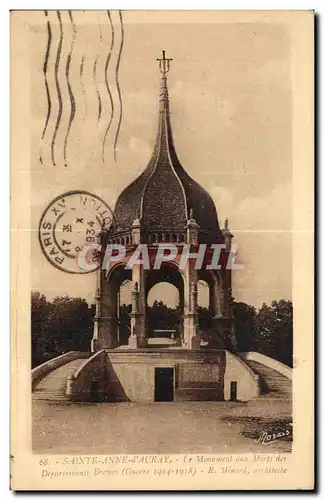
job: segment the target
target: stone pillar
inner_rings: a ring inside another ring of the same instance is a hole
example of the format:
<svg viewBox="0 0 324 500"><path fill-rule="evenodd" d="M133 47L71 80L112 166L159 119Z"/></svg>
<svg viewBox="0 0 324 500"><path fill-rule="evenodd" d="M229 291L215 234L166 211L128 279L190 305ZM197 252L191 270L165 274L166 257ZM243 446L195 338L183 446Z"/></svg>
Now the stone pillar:
<svg viewBox="0 0 324 500"><path fill-rule="evenodd" d="M145 306L146 301L145 292L145 279L143 265L135 263L132 268L132 281L133 285L132 298L131 327L131 334L129 342L134 347L146 347L147 343L146 335ZM132 227L132 242L136 245L140 244L141 240L141 225L138 218L134 220ZM136 335L136 343L134 337Z"/></svg>
<svg viewBox="0 0 324 500"><path fill-rule="evenodd" d="M235 353L237 350L237 343L235 327L234 323L233 308L233 303L234 301L231 295L230 296L231 301L229 318L230 326L230 340L231 348Z"/></svg>
<svg viewBox="0 0 324 500"><path fill-rule="evenodd" d="M186 263L186 266L184 270L184 304L183 327L183 347L187 349L200 349L200 342L198 324L197 299L197 280L198 282L197 271L195 268L195 260L189 258ZM199 227L194 218L192 209L187 224L187 241L189 245L198 245L198 231Z"/></svg>
<svg viewBox="0 0 324 500"><path fill-rule="evenodd" d="M141 226L139 218L135 218L132 224L132 243L137 245L140 244L141 240Z"/></svg>
<svg viewBox="0 0 324 500"><path fill-rule="evenodd" d="M183 343L183 347L189 349L200 349L200 341L198 323L197 300L197 284L194 278L189 286L188 305L186 311L183 317L184 339Z"/></svg>
<svg viewBox="0 0 324 500"><path fill-rule="evenodd" d="M190 216L187 222L187 227L186 225L187 231L187 243L191 245L198 245L198 240L199 226L194 218L193 210L191 208L190 212Z"/></svg>
<svg viewBox="0 0 324 500"><path fill-rule="evenodd" d="M128 346L133 349L136 349L138 346L138 341L137 332L140 314L139 313L139 292L138 287L136 282L135 287L135 288L132 292L132 298L131 305L132 303L131 316L131 333L128 339Z"/></svg>
<svg viewBox="0 0 324 500"><path fill-rule="evenodd" d="M105 278L104 270L100 272L100 287L97 291L96 302L96 312L94 320L94 333L91 346L92 353L93 352L106 348L111 349L117 347L117 331L118 327L117 306L117 294L118 290L116 285L113 280L113 279L108 283Z"/></svg>
<svg viewBox="0 0 324 500"><path fill-rule="evenodd" d="M221 275L221 271L211 271L210 269L209 273L211 278L212 278L209 282L209 307L212 314L212 318L210 336L211 334L210 347L213 348L219 348L224 347L225 340L224 339L224 322L225 318L223 304L224 306L223 293L223 281Z"/></svg>
<svg viewBox="0 0 324 500"><path fill-rule="evenodd" d="M224 314L228 320L227 323L226 335L228 340L227 341L230 348L235 351L237 344L234 325L233 310L232 283L232 273L231 269L225 269L226 277L226 285L223 289L223 310ZM229 229L228 224L228 220L226 218L224 228L222 232L224 239L227 254L229 255L231 251L232 240L233 236Z"/></svg>
<svg viewBox="0 0 324 500"><path fill-rule="evenodd" d="M217 271L218 276L213 276L213 283L210 287L210 297L211 301L210 305L213 312L213 323L212 330L214 333L214 337L215 347L217 347L217 337L221 338L226 348L230 348L229 317L227 306L227 302L224 297L227 296L227 284L225 279L220 275L221 271Z"/></svg>
<svg viewBox="0 0 324 500"><path fill-rule="evenodd" d="M143 270L140 265L135 265L132 270L133 280L134 285L132 293L132 300L131 323L131 334L136 335L137 341L137 347L146 347L147 344L145 322L145 304L144 283L144 279Z"/></svg>
<svg viewBox="0 0 324 500"><path fill-rule="evenodd" d="M99 332L100 310L100 297L101 299L100 290L100 285L99 287L100 279L100 269L96 272L99 277L97 280L97 285L95 297L95 314L94 318L93 337L91 341L91 352L94 352L98 350L99 342Z"/></svg>
<svg viewBox="0 0 324 500"><path fill-rule="evenodd" d="M139 308L139 302L140 294L137 281L134 288L132 292L132 299L131 322L131 334L129 338L129 342L128 343L130 348L137 348L139 343L138 340L138 331L140 327L141 320L141 316Z"/></svg>
<svg viewBox="0 0 324 500"><path fill-rule="evenodd" d="M228 227L228 219L226 219L225 222L224 228L222 231L222 232L224 239L226 252L230 252L231 248L231 241L233 237Z"/></svg>

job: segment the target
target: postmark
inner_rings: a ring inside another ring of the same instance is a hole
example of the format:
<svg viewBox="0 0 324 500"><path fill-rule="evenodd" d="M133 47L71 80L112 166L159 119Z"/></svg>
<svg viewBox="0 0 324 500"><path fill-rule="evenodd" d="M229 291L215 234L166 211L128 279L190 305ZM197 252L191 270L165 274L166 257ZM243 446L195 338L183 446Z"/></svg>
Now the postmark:
<svg viewBox="0 0 324 500"><path fill-rule="evenodd" d="M104 226L108 230L114 218L114 215L109 205L96 195L86 191L80 190L66 192L57 197L47 206L42 215L39 226L39 241L44 255L49 262L58 269L67 273L78 274L86 274L95 270L93 267L85 269L81 268L78 264L78 255L84 245L95 243L97 240L97 235ZM95 254L92 258L99 260Z"/></svg>

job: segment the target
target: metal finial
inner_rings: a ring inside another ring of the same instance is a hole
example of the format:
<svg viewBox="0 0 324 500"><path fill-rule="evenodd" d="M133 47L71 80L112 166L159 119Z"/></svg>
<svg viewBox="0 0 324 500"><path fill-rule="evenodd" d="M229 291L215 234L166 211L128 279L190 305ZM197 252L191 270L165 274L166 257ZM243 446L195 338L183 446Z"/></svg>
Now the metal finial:
<svg viewBox="0 0 324 500"><path fill-rule="evenodd" d="M225 221L225 229L228 229L228 218L226 218Z"/></svg>
<svg viewBox="0 0 324 500"><path fill-rule="evenodd" d="M169 72L170 66L170 62L174 60L171 58L166 58L165 55L165 50L162 50L162 58L157 58L157 60L159 63L159 68L162 75L164 76Z"/></svg>

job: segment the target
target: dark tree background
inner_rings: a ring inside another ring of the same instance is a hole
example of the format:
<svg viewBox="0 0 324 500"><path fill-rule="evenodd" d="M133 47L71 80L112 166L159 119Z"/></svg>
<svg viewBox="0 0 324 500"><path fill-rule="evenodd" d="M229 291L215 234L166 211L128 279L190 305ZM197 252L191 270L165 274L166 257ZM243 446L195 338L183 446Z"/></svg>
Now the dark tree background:
<svg viewBox="0 0 324 500"><path fill-rule="evenodd" d="M279 301L273 301L270 306L263 304L259 310L256 320L256 334L254 342L254 350L261 352L271 357L273 357L286 364L292 367L293 343L293 309L291 301L281 300Z"/></svg>
<svg viewBox="0 0 324 500"><path fill-rule="evenodd" d="M57 297L49 302L44 295L34 291L31 298L32 363L33 367L65 352L73 350L89 351L93 330L94 306L87 303L85 299L65 297ZM263 304L259 310L254 307L242 302L234 302L233 312L238 352L256 351L274 358L292 367L293 335L293 313L291 301L281 300L274 301L269 305ZM181 337L181 313L179 307L171 308L161 301L155 301L152 306L148 307L147 316L148 328L151 333L155 329L176 330L175 337ZM130 320L131 306L125 304L120 307L119 318L119 344L127 344L130 331ZM206 332L206 339L212 327L212 313L208 308L198 307L199 327L202 332Z"/></svg>
<svg viewBox="0 0 324 500"><path fill-rule="evenodd" d="M180 336L180 330L181 312L179 307L173 308L169 307L161 301L155 300L152 306L147 307L147 319L148 329L151 335L153 335L153 330L156 329L172 330L176 330L175 336L176 338Z"/></svg>
<svg viewBox="0 0 324 500"><path fill-rule="evenodd" d="M76 350L85 351L89 349L93 331L93 324L94 306L89 306L84 298L57 297L51 302L47 300L45 296L37 292L33 292L31 299L31 320L32 342L32 367L36 366L56 356L72 350Z"/></svg>

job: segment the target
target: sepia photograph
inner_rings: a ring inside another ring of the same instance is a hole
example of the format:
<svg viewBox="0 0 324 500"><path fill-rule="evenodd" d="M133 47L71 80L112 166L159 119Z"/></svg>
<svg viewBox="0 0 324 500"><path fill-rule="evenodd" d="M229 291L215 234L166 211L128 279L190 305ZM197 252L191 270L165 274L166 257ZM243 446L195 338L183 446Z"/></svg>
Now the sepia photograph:
<svg viewBox="0 0 324 500"><path fill-rule="evenodd" d="M27 213L25 242L29 241L28 274L24 279L25 322L18 345L23 356L12 369L24 370L24 395L26 401L28 451L38 465L38 476L42 489L50 489L54 481L83 480L91 474L116 481L115 489L123 489L123 477L149 475L182 480L180 488L186 489L184 481L203 473L230 481L235 477L259 481L283 481L289 472L284 463L294 460L298 427L295 401L300 379L295 373L303 363L297 343L303 340L298 333L301 286L296 294L295 236L312 232L312 162L298 169L305 174L304 197L296 193L296 142L295 111L296 63L294 27L304 26L306 74L311 84L313 19L312 11L231 13L213 11L41 10L27 13L28 27L28 122L18 124L28 139L29 166L25 172L18 161L17 172L29 180L25 198L12 188L16 202ZM22 25L26 11L12 11L12 40ZM299 219L295 203L296 196L309 219ZM19 289L20 275L12 270L12 287ZM313 301L305 298L305 322ZM312 325L307 323L307 338L313 339ZM150 464L153 472L145 472L141 464ZM310 84L307 105L312 102L312 88ZM310 141L303 144L312 152L310 127ZM11 62L20 55L12 49ZM306 252L312 250L305 235ZM305 399L305 408L311 408L310 400ZM308 378L310 398L313 388Z"/></svg>

